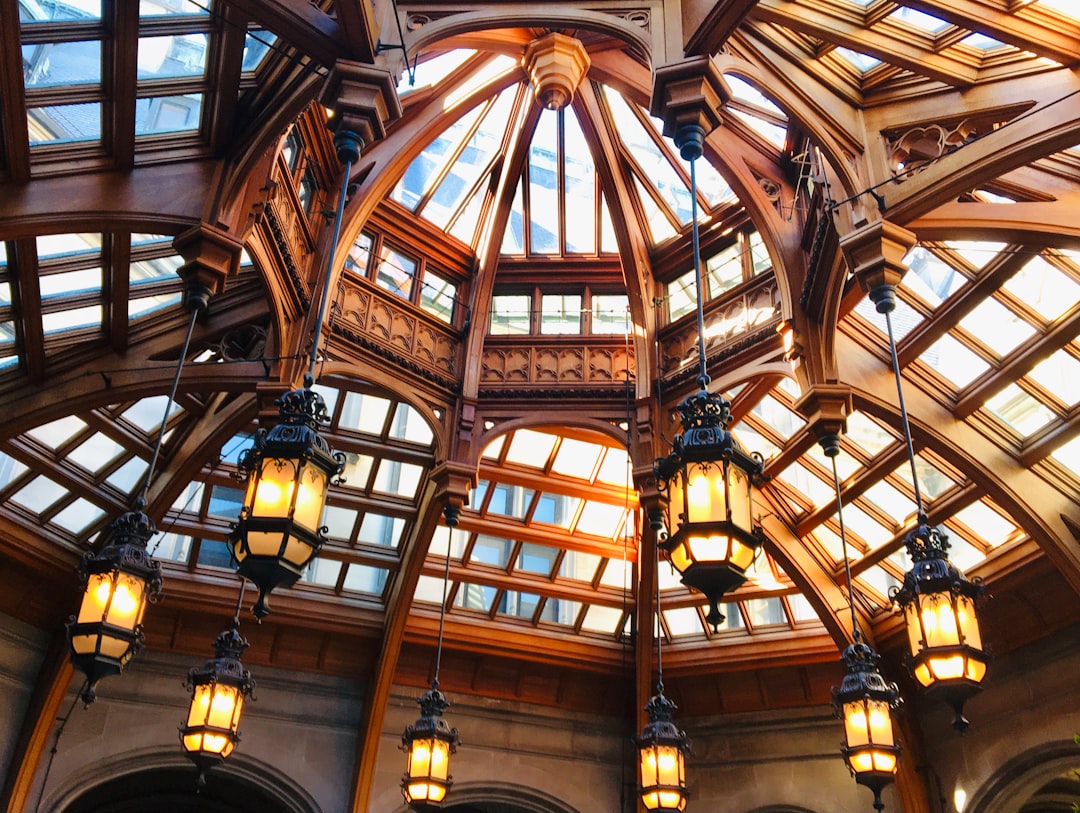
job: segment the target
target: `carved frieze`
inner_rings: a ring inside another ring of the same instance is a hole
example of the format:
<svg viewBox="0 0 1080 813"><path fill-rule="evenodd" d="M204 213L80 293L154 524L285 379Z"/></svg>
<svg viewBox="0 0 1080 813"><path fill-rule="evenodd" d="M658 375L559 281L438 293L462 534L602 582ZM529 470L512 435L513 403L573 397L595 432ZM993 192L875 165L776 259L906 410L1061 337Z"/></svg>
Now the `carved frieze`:
<svg viewBox="0 0 1080 813"><path fill-rule="evenodd" d="M564 338L558 340L532 342L527 345L516 342L505 342L490 336L481 357L481 382L486 385L521 387L531 385L543 388L555 384L594 386L617 384L634 375L634 361L632 352L623 343L616 346L584 341L570 342Z"/></svg>
<svg viewBox="0 0 1080 813"><path fill-rule="evenodd" d="M418 368L431 374L434 380L456 381L460 367L458 359L461 348L460 338L452 328L417 311L413 305L364 281L342 280L335 319L340 327L340 334L358 338L363 346L376 346L384 356L402 360L409 369Z"/></svg>

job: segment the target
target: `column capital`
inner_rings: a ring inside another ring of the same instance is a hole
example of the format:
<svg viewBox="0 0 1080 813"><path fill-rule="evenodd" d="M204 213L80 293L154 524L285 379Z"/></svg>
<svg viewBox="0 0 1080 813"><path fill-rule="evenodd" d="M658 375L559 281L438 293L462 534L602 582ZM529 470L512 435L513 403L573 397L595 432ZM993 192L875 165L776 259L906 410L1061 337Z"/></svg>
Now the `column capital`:
<svg viewBox="0 0 1080 813"><path fill-rule="evenodd" d="M883 286L896 286L908 269L903 260L907 253L917 242L917 235L886 220L877 220L863 225L840 239L840 247L861 288L868 293Z"/></svg>
<svg viewBox="0 0 1080 813"><path fill-rule="evenodd" d="M705 56L696 56L655 68L650 113L664 120L663 134L680 142L680 133L693 129L699 130L702 138L722 123L721 107L731 99L731 93L720 72L711 59ZM684 154L684 159L692 157Z"/></svg>
<svg viewBox="0 0 1080 813"><path fill-rule="evenodd" d="M853 409L851 388L847 385L835 384L818 384L806 392L793 406L796 412L807 420L809 429L819 441L829 436L839 438L840 434L846 432L846 419Z"/></svg>
<svg viewBox="0 0 1080 813"><path fill-rule="evenodd" d="M198 224L174 237L173 248L184 258L184 263L176 271L185 283L185 305L192 296L202 301L200 307L205 308L210 295L217 294L224 290L226 278L238 270L243 243L224 230L204 222Z"/></svg>
<svg viewBox="0 0 1080 813"><path fill-rule="evenodd" d="M396 89L396 82L390 73L369 64L345 60L337 60L320 95L320 103L334 111L328 125L334 132L345 130L356 133L366 146L385 137L385 124L400 118L402 112Z"/></svg>

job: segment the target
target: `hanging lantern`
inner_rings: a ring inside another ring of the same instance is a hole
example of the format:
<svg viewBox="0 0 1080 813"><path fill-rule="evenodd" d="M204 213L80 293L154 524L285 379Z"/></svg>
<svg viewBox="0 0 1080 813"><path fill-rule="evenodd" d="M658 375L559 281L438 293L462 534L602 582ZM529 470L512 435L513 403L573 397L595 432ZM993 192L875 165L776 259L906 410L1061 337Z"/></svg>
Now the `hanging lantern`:
<svg viewBox="0 0 1080 813"><path fill-rule="evenodd" d="M450 756L455 753L459 740L456 729L451 729L441 715L450 705L435 682L430 690L420 697L421 716L411 725L407 727L402 737L402 749L407 755L406 771L402 781L402 791L406 802L416 809L433 806L440 806L453 781L449 773Z"/></svg>
<svg viewBox="0 0 1080 813"><path fill-rule="evenodd" d="M983 596L985 589L981 582L969 580L947 559L948 537L940 529L930 526L925 515L920 515L919 524L906 539L907 550L913 562L912 569L905 574L903 585L892 596L903 611L909 640L911 669L916 680L932 694L940 697L952 706L955 712L954 727L962 732L970 725L963 714L963 702L979 691L986 672L988 654L983 650L975 603Z"/></svg>
<svg viewBox="0 0 1080 813"><path fill-rule="evenodd" d="M239 739L238 728L245 699L254 692L255 682L239 659L249 644L238 632L238 623L235 619L233 627L219 634L214 643L215 656L201 668L194 668L189 673L185 686L190 688L192 696L186 723L180 727L180 740L185 753L198 766L201 783L206 770L227 758L233 751Z"/></svg>
<svg viewBox="0 0 1080 813"><path fill-rule="evenodd" d="M81 696L86 704L94 702L96 685L102 678L122 673L128 663L141 649L144 639L142 624L147 602L154 603L160 598L162 591L161 565L148 554L147 542L157 532L152 521L142 510L145 504L140 497L134 510L118 517L110 527L114 539L96 555L85 554L78 569L83 591L79 614L70 618L67 625L72 664L86 674L87 682Z"/></svg>
<svg viewBox="0 0 1080 813"><path fill-rule="evenodd" d="M417 701L421 708L421 716L412 724L407 727L403 735L401 748L407 755L406 771L402 780L402 793L407 804L418 810L427 807L440 806L452 784L452 778L449 773L450 756L455 753L459 740L456 728L452 730L442 716L444 710L450 706L446 698L438 689L438 683L433 683L432 689L420 697Z"/></svg>
<svg viewBox="0 0 1080 813"><path fill-rule="evenodd" d="M880 799L881 790L892 781L896 772L900 749L895 743L891 711L899 706L899 693L895 684L887 684L876 666L879 656L868 644L857 641L845 649L843 658L848 670L839 689L833 688L833 703L836 713L844 722L845 737L842 754L856 782L871 789L874 794L874 809L880 811L884 807Z"/></svg>
<svg viewBox="0 0 1080 813"><path fill-rule="evenodd" d="M317 430L328 421L326 406L321 396L311 389L313 380L309 372L304 388L289 392L277 400L281 421L269 431L259 430L254 439L254 446L246 451L239 461L237 476L247 484L239 519L228 539L238 572L256 585L260 592L253 611L259 619L269 614L268 595L275 587L292 585L325 543L325 530L320 524L328 486L344 470L345 456L333 451Z"/></svg>
<svg viewBox="0 0 1080 813"><path fill-rule="evenodd" d="M669 535L660 545L686 585L705 594L711 604L707 619L715 633L724 617L718 608L722 595L741 585L763 539L760 527L755 526L752 516L752 487L760 482L763 466L761 456L746 452L726 428L730 418L730 405L725 399L704 389L678 404L683 433L675 436L671 454L654 462L654 470L661 493L666 491Z"/></svg>
<svg viewBox="0 0 1080 813"><path fill-rule="evenodd" d="M684 811L688 796L686 788L685 755L689 749L689 743L685 733L672 722L676 705L664 696L660 687L657 694L652 697L646 707L650 722L645 725L641 733L636 739L639 755L640 798L645 808L651 811Z"/></svg>

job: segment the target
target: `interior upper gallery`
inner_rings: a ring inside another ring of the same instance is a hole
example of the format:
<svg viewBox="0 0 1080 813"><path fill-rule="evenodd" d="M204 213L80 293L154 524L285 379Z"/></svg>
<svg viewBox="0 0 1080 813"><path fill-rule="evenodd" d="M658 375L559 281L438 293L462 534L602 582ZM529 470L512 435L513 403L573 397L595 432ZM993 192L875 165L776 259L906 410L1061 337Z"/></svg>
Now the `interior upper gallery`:
<svg viewBox="0 0 1080 813"><path fill-rule="evenodd" d="M0 0L0 683L0 801L8 813L406 813L836 813L1066 813L1080 800L1080 280L1080 5L1073 0L612 0L534 2L394 0Z"/></svg>

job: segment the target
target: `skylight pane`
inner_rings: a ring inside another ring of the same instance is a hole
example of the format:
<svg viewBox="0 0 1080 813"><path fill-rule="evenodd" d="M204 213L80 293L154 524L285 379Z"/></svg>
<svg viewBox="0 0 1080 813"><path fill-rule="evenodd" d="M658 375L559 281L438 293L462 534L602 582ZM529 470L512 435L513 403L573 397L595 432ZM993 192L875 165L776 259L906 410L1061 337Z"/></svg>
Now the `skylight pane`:
<svg viewBox="0 0 1080 813"><path fill-rule="evenodd" d="M573 108L567 107L564 112L564 127L565 225L565 252L570 253L596 254L596 199L597 189L593 159Z"/></svg>
<svg viewBox="0 0 1080 813"><path fill-rule="evenodd" d="M388 577L388 570L360 564L355 562L348 565L342 586L343 590L351 590L381 596Z"/></svg>
<svg viewBox="0 0 1080 813"><path fill-rule="evenodd" d="M1034 309L1048 321L1056 319L1074 306L1080 298L1080 285L1064 273L1053 266L1040 256L1027 263L1021 270L1006 281L1004 287L1026 304Z"/></svg>
<svg viewBox="0 0 1080 813"><path fill-rule="evenodd" d="M594 605L590 605L586 611L581 625L582 629L601 633L614 634L617 630L622 619L622 612L615 608Z"/></svg>
<svg viewBox="0 0 1080 813"><path fill-rule="evenodd" d="M326 587L336 587L340 574L342 562L326 558L324 555L314 558L301 576L302 581Z"/></svg>
<svg viewBox="0 0 1080 813"><path fill-rule="evenodd" d="M1005 243L994 243L987 241L948 241L944 244L950 249L954 251L962 258L968 262L976 269L981 269L1005 247Z"/></svg>
<svg viewBox="0 0 1080 813"><path fill-rule="evenodd" d="M42 314L42 326L45 334L50 335L85 328L101 326L102 318L102 309L100 305L74 308L56 312Z"/></svg>
<svg viewBox="0 0 1080 813"><path fill-rule="evenodd" d="M555 435L548 433L525 429L520 429L515 432L506 456L506 462L540 468L545 467L557 440Z"/></svg>
<svg viewBox="0 0 1080 813"><path fill-rule="evenodd" d="M322 525L326 527L326 534L328 538L344 542L348 542L351 538L357 516L357 511L339 506L326 505L323 512Z"/></svg>
<svg viewBox="0 0 1080 813"><path fill-rule="evenodd" d="M566 626L572 626L576 624L581 607L580 602L564 599L548 598L545 602L541 620Z"/></svg>
<svg viewBox="0 0 1080 813"><path fill-rule="evenodd" d="M67 454L69 460L82 466L91 472L96 473L103 469L117 457L125 451L123 446L101 432L95 432L91 437Z"/></svg>
<svg viewBox="0 0 1080 813"><path fill-rule="evenodd" d="M270 52L277 40L277 36L268 30L249 30L245 38L244 53L241 68L242 72L249 73L255 72Z"/></svg>
<svg viewBox="0 0 1080 813"><path fill-rule="evenodd" d="M19 20L21 24L26 24L67 20L80 21L92 20L101 18L101 0L67 0L67 2L52 2L48 3L32 2L22 2L18 3L19 13Z"/></svg>
<svg viewBox="0 0 1080 813"><path fill-rule="evenodd" d="M205 33L186 33L167 36L149 37L140 37L138 41L137 72L137 79L156 79L190 77L194 76L201 77L205 74L206 57L208 38Z"/></svg>
<svg viewBox="0 0 1080 813"><path fill-rule="evenodd" d="M202 0L157 0L140 0L140 17L177 16L200 16L209 14L209 4Z"/></svg>
<svg viewBox="0 0 1080 813"><path fill-rule="evenodd" d="M558 118L556 111L544 110L541 114L529 146L527 167L529 180L530 248L533 254L556 254L560 252L558 212L558 152L557 129Z"/></svg>
<svg viewBox="0 0 1080 813"><path fill-rule="evenodd" d="M624 507L612 505L591 500L587 500L583 508L575 530L579 532L613 539L621 529L625 511Z"/></svg>
<svg viewBox="0 0 1080 813"><path fill-rule="evenodd" d="M954 519L973 531L983 541L991 547L995 547L1001 544L1009 537L1015 534L1017 530L1016 525L1001 513L982 501L977 501L953 514Z"/></svg>
<svg viewBox="0 0 1080 813"><path fill-rule="evenodd" d="M805 421L769 394L753 407L752 413L759 418L781 437L787 439L804 425Z"/></svg>
<svg viewBox="0 0 1080 813"><path fill-rule="evenodd" d="M138 427L148 434L158 431L167 405L169 418L181 409L178 404L169 400L167 396L161 395L144 398L136 402L122 413L121 417Z"/></svg>
<svg viewBox="0 0 1080 813"><path fill-rule="evenodd" d="M506 591L497 609L497 613L530 620L534 617L540 598L537 594L515 591Z"/></svg>
<svg viewBox="0 0 1080 813"><path fill-rule="evenodd" d="M445 78L476 52L468 49L455 49L421 61L416 66L411 81L408 71L403 71L397 87L398 95L402 96L416 89L436 84Z"/></svg>
<svg viewBox="0 0 1080 813"><path fill-rule="evenodd" d="M600 445L572 438L563 438L552 466L551 472L586 480L591 480L600 455L605 449Z"/></svg>
<svg viewBox="0 0 1080 813"><path fill-rule="evenodd" d="M100 294L102 285L102 268L89 268L66 272L39 276L39 287L42 299L48 299L63 296L75 296L91 294Z"/></svg>
<svg viewBox="0 0 1080 813"><path fill-rule="evenodd" d="M677 172L666 152L658 147L651 134L632 111L627 101L614 90L604 87L605 95L615 120L619 136L641 168L646 178L655 185L662 199L670 206L681 224L689 224L691 211L689 189Z"/></svg>
<svg viewBox="0 0 1080 813"><path fill-rule="evenodd" d="M525 542L520 549L515 567L517 570L544 575L546 577L550 577L559 551L550 547Z"/></svg>
<svg viewBox="0 0 1080 813"><path fill-rule="evenodd" d="M192 132L200 128L203 93L191 93L189 94L142 98L136 99L135 135L140 136L169 133Z"/></svg>
<svg viewBox="0 0 1080 813"><path fill-rule="evenodd" d="M988 369L988 363L951 336L945 334L919 358L959 389L964 387Z"/></svg>
<svg viewBox="0 0 1080 813"><path fill-rule="evenodd" d="M151 313L162 310L181 303L182 293L177 292L146 297L142 297L129 300L128 311L129 320L133 320Z"/></svg>
<svg viewBox="0 0 1080 813"><path fill-rule="evenodd" d="M87 424L76 416L71 415L28 430L27 434L34 438L52 450L57 449L86 428Z"/></svg>
<svg viewBox="0 0 1080 813"><path fill-rule="evenodd" d="M373 486L374 491L414 500L425 468L419 465L384 459L380 462Z"/></svg>
<svg viewBox="0 0 1080 813"><path fill-rule="evenodd" d="M1028 377L1051 392L1068 407L1080 402L1080 361L1066 350L1059 350L1038 364L1028 373Z"/></svg>
<svg viewBox="0 0 1080 813"><path fill-rule="evenodd" d="M958 484L950 477L916 453L915 464L921 495L931 499L936 498ZM912 483L910 463L905 462L893 472L908 484Z"/></svg>
<svg viewBox="0 0 1080 813"><path fill-rule="evenodd" d="M431 444L434 436L431 428L416 409L406 403L398 403L388 436L393 439L402 440L427 446Z"/></svg>
<svg viewBox="0 0 1080 813"><path fill-rule="evenodd" d="M579 581L592 582L596 574L602 559L597 555L579 551L566 551L558 572L560 577Z"/></svg>
<svg viewBox="0 0 1080 813"><path fill-rule="evenodd" d="M949 23L931 15L908 7L900 6L885 19L904 22L924 31L936 33L948 27Z"/></svg>
<svg viewBox="0 0 1080 813"><path fill-rule="evenodd" d="M496 483L491 486L491 495L488 505L488 513L520 519L524 518L531 504L534 491L531 489L509 484Z"/></svg>
<svg viewBox="0 0 1080 813"><path fill-rule="evenodd" d="M546 492L540 494L532 517L532 521L555 525L568 530L576 517L578 508L581 503L581 498Z"/></svg>
<svg viewBox="0 0 1080 813"><path fill-rule="evenodd" d="M368 511L364 516L357 538L357 542L392 548L398 548L406 523L403 518L387 516Z"/></svg>
<svg viewBox="0 0 1080 813"><path fill-rule="evenodd" d="M1000 418L1023 436L1027 436L1035 432L1056 418L1055 413L1032 397L1015 384L1010 384L985 402L985 407Z"/></svg>
<svg viewBox="0 0 1080 813"><path fill-rule="evenodd" d="M618 486L632 486L631 463L625 449L608 447L600 468L596 476L595 481Z"/></svg>
<svg viewBox="0 0 1080 813"><path fill-rule="evenodd" d="M834 49L836 54L840 56L859 71L864 73L881 64L881 60L871 56L865 55L843 47L838 47Z"/></svg>
<svg viewBox="0 0 1080 813"><path fill-rule="evenodd" d="M467 146L459 152L456 159L445 176L441 180L421 212L424 217L441 228L446 229L454 215L487 166L500 149L514 98L514 87L502 92L486 113L476 129L469 138Z"/></svg>
<svg viewBox="0 0 1080 813"><path fill-rule="evenodd" d="M105 515L104 510L84 499L79 498L56 514L50 521L76 536L82 533Z"/></svg>
<svg viewBox="0 0 1080 813"><path fill-rule="evenodd" d="M28 108L27 117L30 146L84 142L101 141L101 104L97 102L82 103Z"/></svg>
<svg viewBox="0 0 1080 813"><path fill-rule="evenodd" d="M662 613L671 638L685 637L691 635L703 635L704 629L698 610L693 606L666 610Z"/></svg>
<svg viewBox="0 0 1080 813"><path fill-rule="evenodd" d="M27 89L36 88L99 84L101 80L101 42L96 40L88 41L38 43L22 46L24 84Z"/></svg>
<svg viewBox="0 0 1080 813"><path fill-rule="evenodd" d="M355 430L363 433L380 436L383 434L390 403L388 399L372 395L349 391L345 395L341 416L338 424L339 428Z"/></svg>
<svg viewBox="0 0 1080 813"><path fill-rule="evenodd" d="M856 411L847 418L847 429L844 440L850 440L859 448L871 456L875 455L895 442L895 437L863 413Z"/></svg>
<svg viewBox="0 0 1080 813"><path fill-rule="evenodd" d="M903 286L914 293L930 306L938 305L962 287L967 281L966 277L936 255L918 245L905 258L905 262L909 267L911 273L905 274L900 281Z"/></svg>
<svg viewBox="0 0 1080 813"><path fill-rule="evenodd" d="M469 563L483 564L503 569L507 567L513 543L506 539L478 533L471 551Z"/></svg>
<svg viewBox="0 0 1080 813"><path fill-rule="evenodd" d="M45 512L49 507L68 494L68 490L59 484L44 476L39 475L31 480L28 484L14 494L10 499L14 502L37 514Z"/></svg>
<svg viewBox="0 0 1080 813"><path fill-rule="evenodd" d="M1035 334L1035 328L1012 310L994 299L988 298L975 307L971 312L960 321L959 326L981 341L1001 358Z"/></svg>
<svg viewBox="0 0 1080 813"><path fill-rule="evenodd" d="M131 494L142 481L149 467L148 461L139 457L135 457L125 463L107 478L106 482L126 494Z"/></svg>

